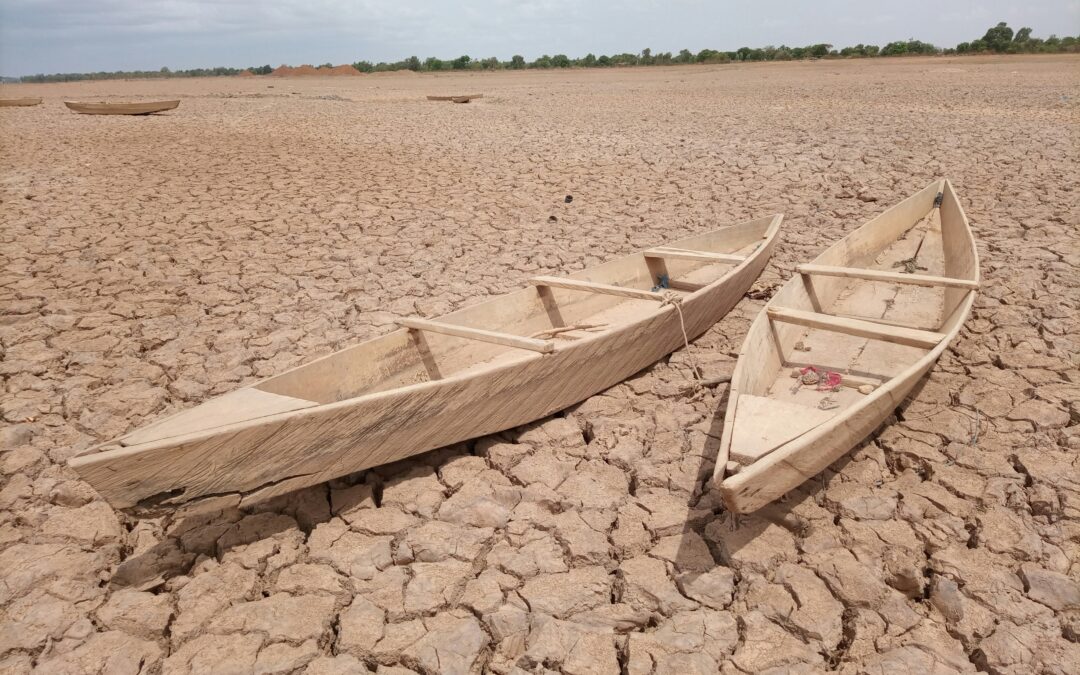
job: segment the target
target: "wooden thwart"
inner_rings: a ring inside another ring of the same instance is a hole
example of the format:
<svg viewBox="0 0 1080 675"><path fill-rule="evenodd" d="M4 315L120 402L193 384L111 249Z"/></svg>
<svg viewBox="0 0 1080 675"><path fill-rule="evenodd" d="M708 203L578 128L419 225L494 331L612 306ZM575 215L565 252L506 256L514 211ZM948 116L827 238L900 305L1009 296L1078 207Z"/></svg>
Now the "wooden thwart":
<svg viewBox="0 0 1080 675"><path fill-rule="evenodd" d="M830 316L834 316L842 318L865 321L881 325L892 326L935 332L937 327L912 325L911 321L907 322L899 321L882 318L859 316L853 314L841 313L829 313Z"/></svg>
<svg viewBox="0 0 1080 675"><path fill-rule="evenodd" d="M745 260L745 256L729 254L689 250L670 247L655 247L644 252L645 258L656 258L679 259L705 262L722 263L740 263Z"/></svg>
<svg viewBox="0 0 1080 675"><path fill-rule="evenodd" d="M543 353L550 353L554 351L556 345L551 341L519 336L446 323L414 318L407 318L397 321L401 326L414 330L421 330L512 347Z"/></svg>
<svg viewBox="0 0 1080 675"><path fill-rule="evenodd" d="M665 296L661 293L580 280L543 276L531 278L528 282L535 286L544 286L625 297L637 299L661 301L665 300Z"/></svg>
<svg viewBox="0 0 1080 675"><path fill-rule="evenodd" d="M928 287L943 287L962 288L972 290L978 289L979 285L978 281L936 276L899 273L895 272L848 267L808 264L801 264L796 267L798 274L860 279Z"/></svg>
<svg viewBox="0 0 1080 675"><path fill-rule="evenodd" d="M672 279L667 283L670 289L688 292L695 292L705 288L707 284L676 280Z"/></svg>
<svg viewBox="0 0 1080 675"><path fill-rule="evenodd" d="M940 333L885 325L862 320L845 318L811 312L778 307L767 307L767 313L772 320L800 325L811 328L825 330L898 344L930 349L934 347L946 336Z"/></svg>

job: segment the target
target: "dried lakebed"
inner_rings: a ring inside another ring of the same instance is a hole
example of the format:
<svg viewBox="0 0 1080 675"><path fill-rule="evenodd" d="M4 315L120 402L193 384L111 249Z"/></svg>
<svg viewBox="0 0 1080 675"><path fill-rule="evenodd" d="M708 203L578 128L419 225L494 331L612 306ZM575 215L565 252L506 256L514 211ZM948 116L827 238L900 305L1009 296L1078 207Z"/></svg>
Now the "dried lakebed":
<svg viewBox="0 0 1080 675"><path fill-rule="evenodd" d="M1071 673L1080 661L1080 471L1079 209L1076 129L1080 58L888 59L890 60L449 76L399 75L328 79L237 78L2 86L3 97L43 96L43 106L3 110L0 161L0 672L519 673L748 673L769 671ZM581 269L653 244L781 210L786 214L781 244L747 299L691 346L709 378L729 373L749 322L793 269L883 209L942 175L956 185L979 243L984 285L964 331L892 422L821 476L751 517L730 518L708 484L728 391L685 396L689 360L683 351L554 418L275 499L258 507L182 519L131 520L110 507L63 465L73 453L149 420L391 329L397 316L435 316L522 285L527 277ZM178 110L146 119L72 116L61 100L181 98ZM428 102L424 95L445 89L485 93L466 107Z"/></svg>

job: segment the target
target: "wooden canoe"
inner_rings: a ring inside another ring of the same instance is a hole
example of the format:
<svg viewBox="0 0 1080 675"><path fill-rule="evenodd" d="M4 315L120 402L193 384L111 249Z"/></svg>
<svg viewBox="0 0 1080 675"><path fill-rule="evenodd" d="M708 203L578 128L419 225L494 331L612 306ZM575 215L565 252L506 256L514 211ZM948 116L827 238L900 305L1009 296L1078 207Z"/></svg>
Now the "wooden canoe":
<svg viewBox="0 0 1080 675"><path fill-rule="evenodd" d="M425 98L430 101L449 101L457 103L466 103L473 99L478 99L483 98L483 94L466 94L464 95L429 95Z"/></svg>
<svg viewBox="0 0 1080 675"><path fill-rule="evenodd" d="M25 97L27 98L4 99L0 99L0 107L22 107L35 106L42 103L42 98Z"/></svg>
<svg viewBox="0 0 1080 675"><path fill-rule="evenodd" d="M727 227L648 250L563 277L536 277L527 288L433 319L401 319L401 329L351 347L153 423L72 459L69 464L115 507L147 515L183 504L185 512L247 504L357 471L537 420L578 402L625 379L684 344L677 307L664 303L666 292L678 295L687 335L697 337L730 310L758 277L774 248L782 217L778 215ZM671 291L650 290L664 277Z"/></svg>
<svg viewBox="0 0 1080 675"><path fill-rule="evenodd" d="M180 102L179 100L169 100L165 101L127 102L77 102L65 101L65 105L70 109L80 114L114 115L147 115L177 108Z"/></svg>
<svg viewBox="0 0 1080 675"><path fill-rule="evenodd" d="M971 309L979 282L979 260L967 219L948 180L938 181L893 207L827 249L811 264L797 266L795 276L781 288L751 325L733 374L714 479L729 511L749 513L786 493L832 464L881 425L921 379L960 330ZM840 374L840 386L833 391L823 391L829 373ZM812 366L822 382L812 385L813 375L801 371Z"/></svg>

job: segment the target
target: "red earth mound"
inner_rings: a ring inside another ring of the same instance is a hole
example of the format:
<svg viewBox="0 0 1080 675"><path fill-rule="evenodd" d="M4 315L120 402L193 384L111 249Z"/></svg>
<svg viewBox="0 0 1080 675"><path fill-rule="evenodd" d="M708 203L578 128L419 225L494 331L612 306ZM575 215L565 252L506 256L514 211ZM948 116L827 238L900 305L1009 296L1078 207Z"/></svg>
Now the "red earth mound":
<svg viewBox="0 0 1080 675"><path fill-rule="evenodd" d="M282 65L272 71L270 75L279 76L309 76L313 75L324 76L345 76L360 75L361 73L350 65L346 64L330 67L316 68L311 65L306 64L295 68L286 65Z"/></svg>
<svg viewBox="0 0 1080 675"><path fill-rule="evenodd" d="M329 68L324 68L319 70L320 74L339 76L352 76L359 75L362 73L352 66L347 64L343 64Z"/></svg>

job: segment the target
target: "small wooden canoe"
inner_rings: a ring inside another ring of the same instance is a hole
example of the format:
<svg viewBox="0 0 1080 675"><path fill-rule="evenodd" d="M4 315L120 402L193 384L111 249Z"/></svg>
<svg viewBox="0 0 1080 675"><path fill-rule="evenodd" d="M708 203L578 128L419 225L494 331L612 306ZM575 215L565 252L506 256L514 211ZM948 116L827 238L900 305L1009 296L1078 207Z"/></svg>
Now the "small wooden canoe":
<svg viewBox="0 0 1080 675"><path fill-rule="evenodd" d="M529 287L434 319L401 319L399 329L167 417L72 459L69 464L115 507L146 515L186 503L185 512L247 504L357 471L534 421L578 402L638 372L684 344L679 309L689 338L699 336L732 308L758 276L774 249L782 217L778 215L727 227L651 249L563 277L536 277ZM669 292L681 299L678 308L670 303Z"/></svg>
<svg viewBox="0 0 1080 675"><path fill-rule="evenodd" d="M470 100L483 98L483 94L467 94L465 95L449 95L445 96L441 95L429 95L425 98L430 101L449 101L457 103L468 103Z"/></svg>
<svg viewBox="0 0 1080 675"><path fill-rule="evenodd" d="M941 179L880 215L823 252L812 264L798 265L795 276L772 298L749 329L733 374L714 479L729 510L740 513L753 512L819 473L875 430L897 407L955 337L970 312L979 283L979 259L967 220L950 183Z"/></svg>
<svg viewBox="0 0 1080 675"><path fill-rule="evenodd" d="M26 107L38 105L42 103L42 98L38 97L37 98L27 97L26 98L4 99L0 99L0 107Z"/></svg>
<svg viewBox="0 0 1080 675"><path fill-rule="evenodd" d="M180 102L179 100L169 100L165 101L127 102L75 102L65 101L65 105L70 109L80 114L114 115L147 115L177 108Z"/></svg>

